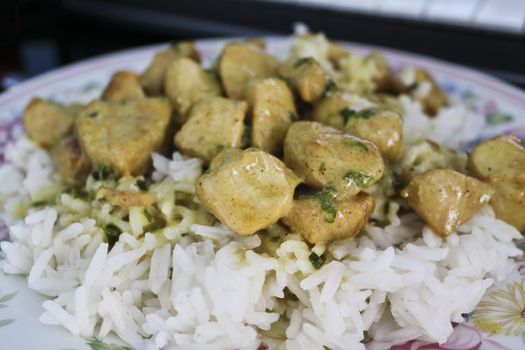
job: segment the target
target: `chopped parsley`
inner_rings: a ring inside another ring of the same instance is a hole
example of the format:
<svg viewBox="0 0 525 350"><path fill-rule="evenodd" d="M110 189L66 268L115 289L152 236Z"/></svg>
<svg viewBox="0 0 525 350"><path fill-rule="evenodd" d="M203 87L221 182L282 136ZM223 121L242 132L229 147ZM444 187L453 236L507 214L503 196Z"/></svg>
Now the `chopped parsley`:
<svg viewBox="0 0 525 350"><path fill-rule="evenodd" d="M343 179L347 181L349 185L352 185L362 189L368 187L373 178L372 176L365 173L359 170L352 170L345 174L343 178Z"/></svg>
<svg viewBox="0 0 525 350"><path fill-rule="evenodd" d="M324 259L318 255L314 252L313 252L309 255L309 259L313 267L318 270L322 267L324 263Z"/></svg>
<svg viewBox="0 0 525 350"><path fill-rule="evenodd" d="M325 162L322 162L320 165L318 170L320 171L318 172L324 173L325 169L326 171L326 166Z"/></svg>
<svg viewBox="0 0 525 350"><path fill-rule="evenodd" d="M109 344L107 344L100 340L96 338L91 338L87 344L90 346L91 350L132 350L130 347L117 345Z"/></svg>
<svg viewBox="0 0 525 350"><path fill-rule="evenodd" d="M338 210L333 204L333 200L335 196L335 191L332 187L328 187L319 192L312 194L308 194L300 196L299 199L314 199L319 201L322 210L326 213L325 217L325 221L329 223L333 223L336 218Z"/></svg>
<svg viewBox="0 0 525 350"><path fill-rule="evenodd" d="M118 178L118 174L112 169L103 164L100 164L92 171L91 176L97 181L111 180L115 180L115 182Z"/></svg>
<svg viewBox="0 0 525 350"><path fill-rule="evenodd" d="M365 109L358 111L356 111L347 107L341 109L339 113L342 117L344 121L345 126L351 118L357 118L368 119L377 113L374 110L370 109Z"/></svg>
<svg viewBox="0 0 525 350"><path fill-rule="evenodd" d="M223 151L222 150L226 147L222 144L217 144L216 147L215 146L217 152Z"/></svg>
<svg viewBox="0 0 525 350"><path fill-rule="evenodd" d="M94 192L92 191L83 190L75 188L69 188L64 191L64 192L76 198L87 202L91 202L95 197Z"/></svg>
<svg viewBox="0 0 525 350"><path fill-rule="evenodd" d="M323 94L323 96L327 96L331 94L335 91L337 90L337 86L335 82L333 80L329 79L326 84L325 87Z"/></svg>
<svg viewBox="0 0 525 350"><path fill-rule="evenodd" d="M107 238L107 242L108 242L110 247L114 247L113 246L118 240L120 235L123 231L116 225L112 223L107 223L103 228L103 230Z"/></svg>
<svg viewBox="0 0 525 350"><path fill-rule="evenodd" d="M136 183L138 188L143 191L146 191L147 189L147 184L145 180L143 179L138 179Z"/></svg>
<svg viewBox="0 0 525 350"><path fill-rule="evenodd" d="M90 112L88 115L88 117L93 118L95 118L98 114L100 112L96 111L92 111L94 112Z"/></svg>
<svg viewBox="0 0 525 350"><path fill-rule="evenodd" d="M349 140L345 139L344 142L347 146L359 148L360 150L364 152L368 152L368 147L365 143L358 141L353 140Z"/></svg>
<svg viewBox="0 0 525 350"><path fill-rule="evenodd" d="M312 57L305 57L298 59L294 64L294 68L298 68L304 65L308 65L314 63L316 63L316 60Z"/></svg>
<svg viewBox="0 0 525 350"><path fill-rule="evenodd" d="M295 113L291 111L288 112L288 117L291 122L294 122L298 120L299 119L296 113Z"/></svg>

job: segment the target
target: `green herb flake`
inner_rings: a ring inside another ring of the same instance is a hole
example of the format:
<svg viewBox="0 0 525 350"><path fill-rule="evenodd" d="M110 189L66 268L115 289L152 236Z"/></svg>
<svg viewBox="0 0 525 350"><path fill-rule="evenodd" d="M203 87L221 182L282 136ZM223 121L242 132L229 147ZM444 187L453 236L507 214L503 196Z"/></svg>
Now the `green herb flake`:
<svg viewBox="0 0 525 350"><path fill-rule="evenodd" d="M118 174L112 169L103 164L99 164L92 172L91 175L96 181L113 180L118 180Z"/></svg>
<svg viewBox="0 0 525 350"><path fill-rule="evenodd" d="M279 236L274 236L270 238L270 241L274 243L278 242L280 238Z"/></svg>
<svg viewBox="0 0 525 350"><path fill-rule="evenodd" d="M107 344L96 338L90 339L87 344L90 346L91 350L133 350L129 347L111 344Z"/></svg>
<svg viewBox="0 0 525 350"><path fill-rule="evenodd" d="M153 218L151 214L146 210L144 210L144 215L148 221L148 222L152 223L150 222L153 222Z"/></svg>
<svg viewBox="0 0 525 350"><path fill-rule="evenodd" d="M339 114L343 117L345 125L347 122L347 121L357 113L356 111L347 107L346 107L339 111Z"/></svg>
<svg viewBox="0 0 525 350"><path fill-rule="evenodd" d="M94 112L90 112L88 115L88 117L93 118L95 118L98 114L100 112L96 111L92 111Z"/></svg>
<svg viewBox="0 0 525 350"><path fill-rule="evenodd" d="M136 183L138 188L143 191L146 191L147 189L147 185L146 181L142 179L138 179Z"/></svg>
<svg viewBox="0 0 525 350"><path fill-rule="evenodd" d="M406 185L404 180L403 179L398 173L394 172L392 174L392 183L393 189L395 193L400 193L401 191L405 186Z"/></svg>
<svg viewBox="0 0 525 350"><path fill-rule="evenodd" d="M340 115L342 116L345 125L347 124L349 120L353 118L357 119L359 118L364 119L368 119L376 114L376 113L377 112L372 109L365 109L358 111L356 111L347 107L345 107L340 111Z"/></svg>
<svg viewBox="0 0 525 350"><path fill-rule="evenodd" d="M486 121L488 125L498 125L512 122L514 118L510 115L499 112L498 112L490 114L486 117Z"/></svg>
<svg viewBox="0 0 525 350"><path fill-rule="evenodd" d="M288 117L291 122L294 122L298 120L299 118L296 113L295 113L291 111L288 112Z"/></svg>
<svg viewBox="0 0 525 350"><path fill-rule="evenodd" d="M314 199L319 201L322 210L326 213L325 217L325 221L329 223L333 223L336 219L338 210L333 204L333 200L335 196L335 190L329 187L324 189L318 193L303 195L298 198L301 199Z"/></svg>
<svg viewBox="0 0 525 350"><path fill-rule="evenodd" d="M329 79L326 84L323 92L323 96L325 97L330 95L337 90L337 86L335 82L333 80Z"/></svg>
<svg viewBox="0 0 525 350"><path fill-rule="evenodd" d="M217 144L216 147L215 146L217 152L223 151L222 150L226 147L222 144Z"/></svg>
<svg viewBox="0 0 525 350"><path fill-rule="evenodd" d="M324 259L316 254L317 253L313 252L309 255L309 259L313 267L318 270L322 267L324 263Z"/></svg>
<svg viewBox="0 0 525 350"><path fill-rule="evenodd" d="M121 233L123 232L120 227L112 223L108 223L103 227L104 233L105 233L107 238L107 242L108 242L110 247L112 247L118 240Z"/></svg>
<svg viewBox="0 0 525 350"><path fill-rule="evenodd" d="M316 63L316 60L312 57L305 57L298 59L294 64L294 68L298 68L304 65L306 65Z"/></svg>
<svg viewBox="0 0 525 350"><path fill-rule="evenodd" d="M326 170L326 166L325 162L322 162L319 167L318 171L321 173L324 173Z"/></svg>
<svg viewBox="0 0 525 350"><path fill-rule="evenodd" d="M161 226L158 222L154 221L144 227L144 232L153 232L161 228Z"/></svg>
<svg viewBox="0 0 525 350"><path fill-rule="evenodd" d="M368 146L364 143L359 141L351 140L345 140L344 143L345 144L350 147L354 147L359 149L359 150L364 152L368 152Z"/></svg>
<svg viewBox="0 0 525 350"><path fill-rule="evenodd" d="M348 173L344 175L343 179L348 182L349 185L355 186L361 189L368 187L373 178L372 176L365 173L359 170L353 170L348 172Z"/></svg>

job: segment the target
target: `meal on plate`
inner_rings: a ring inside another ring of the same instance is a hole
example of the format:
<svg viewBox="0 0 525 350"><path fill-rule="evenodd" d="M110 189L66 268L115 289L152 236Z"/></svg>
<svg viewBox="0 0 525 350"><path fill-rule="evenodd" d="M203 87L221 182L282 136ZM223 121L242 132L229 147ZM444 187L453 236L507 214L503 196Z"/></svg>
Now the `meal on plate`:
<svg viewBox="0 0 525 350"><path fill-rule="evenodd" d="M503 280L513 267L512 258L522 254L513 242L525 229L525 147L516 136L501 135L472 146L485 121L463 104L447 95L430 73L420 68L392 69L378 51L358 56L320 34L306 34L293 37L286 60L278 60L266 51L264 39L229 42L211 66L202 66L196 45L181 41L156 54L144 72L115 71L100 97L85 105L68 105L34 96L22 114L26 133L5 150L6 163L0 168L2 218L8 226L11 240L0 243L6 258L2 266L4 273L26 275L28 287L46 296L40 322L62 326L75 335L137 349L382 349L414 339L444 343L464 314L472 311L491 284Z"/></svg>

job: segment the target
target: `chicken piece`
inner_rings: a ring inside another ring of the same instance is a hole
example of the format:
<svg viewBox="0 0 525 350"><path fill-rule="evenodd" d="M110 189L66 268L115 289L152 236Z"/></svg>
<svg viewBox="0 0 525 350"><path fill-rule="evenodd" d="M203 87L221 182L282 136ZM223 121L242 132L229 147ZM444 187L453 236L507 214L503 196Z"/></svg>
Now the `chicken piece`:
<svg viewBox="0 0 525 350"><path fill-rule="evenodd" d="M514 226L521 232L525 232L525 162L518 165L503 168L495 174L489 176L487 180L497 190L490 202L495 212L497 218L502 220Z"/></svg>
<svg viewBox="0 0 525 350"><path fill-rule="evenodd" d="M490 203L493 207L497 217L513 225L521 231L525 231L525 147L517 137L510 135L502 135L483 142L476 146L468 158L467 167L473 175L481 179L486 180L496 188L496 193L493 197Z"/></svg>
<svg viewBox="0 0 525 350"><path fill-rule="evenodd" d="M414 177L406 188L402 190L401 196L406 199L411 207L423 218L436 234L444 237L453 233L457 228L475 215L491 198L495 192L492 186L476 179L452 170L436 169Z"/></svg>
<svg viewBox="0 0 525 350"><path fill-rule="evenodd" d="M86 106L79 116L77 122L77 132L80 143L94 167L102 164L110 167L122 175L142 175L151 167L151 153L160 151L166 144L166 137L170 130L171 118L171 106L165 98L145 98L143 99L131 100L123 104L119 103L96 100Z"/></svg>
<svg viewBox="0 0 525 350"><path fill-rule="evenodd" d="M284 144L284 155L285 163L299 175L305 179L305 183L315 188L320 189L328 186L333 187L336 192L338 201L347 199L372 185L382 177L384 170L384 162L376 145L371 142L344 133L336 129L314 122L301 121L294 123L289 129Z"/></svg>
<svg viewBox="0 0 525 350"><path fill-rule="evenodd" d="M261 150L250 148L243 151L235 149L225 149L212 162L208 172L204 174L196 181L196 194L201 202L218 220L231 229L241 235L250 235L276 222L282 217L288 214L292 207L294 189L301 180L277 158Z"/></svg>
<svg viewBox="0 0 525 350"><path fill-rule="evenodd" d="M446 94L437 84L429 73L422 69L406 69L401 73L402 81L406 89L411 93L412 97L420 101L422 105L424 112L431 116L435 116L442 107L448 106L448 99Z"/></svg>
<svg viewBox="0 0 525 350"><path fill-rule="evenodd" d="M200 61L199 53L195 49L193 42L179 42L172 45L166 50L156 54L150 64L140 76L139 78L141 85L148 95L155 95L153 96L161 95L164 91L164 86L165 74L172 61L177 58L186 57L198 62Z"/></svg>
<svg viewBox="0 0 525 350"><path fill-rule="evenodd" d="M152 206L156 201L156 197L148 193L135 192L127 191L122 191L104 187L102 187L97 190L96 197L98 199L103 198L107 200L111 205L116 206L127 209L133 207L143 207L141 208Z"/></svg>
<svg viewBox="0 0 525 350"><path fill-rule="evenodd" d="M525 147L517 137L512 135L501 135L481 143L476 146L468 157L467 168L473 175L481 179L485 179L497 173L501 170L508 167L515 167L521 164L525 164Z"/></svg>
<svg viewBox="0 0 525 350"><path fill-rule="evenodd" d="M51 154L63 183L68 186L75 187L83 186L91 171L91 165L87 157L81 148L77 136L71 136L56 144L51 150Z"/></svg>
<svg viewBox="0 0 525 350"><path fill-rule="evenodd" d="M313 120L336 128L356 136L373 142L378 146L385 158L393 162L398 162L401 158L403 154L403 120L400 114L392 110L381 108L376 108L374 103L359 95L342 92L337 92L324 98L314 109L312 115Z"/></svg>
<svg viewBox="0 0 525 350"><path fill-rule="evenodd" d="M320 64L314 59L310 57L305 57L294 62L292 71L291 72L289 80L292 86L297 92L300 98L305 102L312 103L318 100L324 93L328 79Z"/></svg>
<svg viewBox="0 0 525 350"><path fill-rule="evenodd" d="M297 116L297 113L292 94L285 82L279 79L273 78L266 78L268 79L255 80L248 85L247 94L247 101L252 117L252 133L251 138L253 146L261 149L266 152L274 154L280 153L288 128Z"/></svg>
<svg viewBox="0 0 525 350"><path fill-rule="evenodd" d="M403 144L403 120L400 114L391 110L379 109L365 109L358 112L347 108L340 112L346 119L346 124L344 131L348 132L358 137L374 142L378 147L385 158L392 162L397 163L403 156L404 151Z"/></svg>
<svg viewBox="0 0 525 350"><path fill-rule="evenodd" d="M33 98L24 111L22 119L27 133L30 139L39 145L46 148L50 148L61 141L64 138L72 134L75 120L81 107L75 105L67 107L57 103L39 98Z"/></svg>
<svg viewBox="0 0 525 350"><path fill-rule="evenodd" d="M283 218L283 222L290 227L293 232L301 234L305 240L312 244L325 243L336 240L348 238L354 236L363 228L374 209L374 198L366 192L362 192L346 200L340 201L335 201L333 192L326 189L321 192L306 196L299 197L298 199L294 200L291 212Z"/></svg>
<svg viewBox="0 0 525 350"><path fill-rule="evenodd" d="M222 53L219 64L219 74L225 91L227 96L234 99L243 99L247 83L251 80L257 78L263 78L275 76L277 68L277 61L258 46L251 43L230 43L225 46Z"/></svg>
<svg viewBox="0 0 525 350"><path fill-rule="evenodd" d="M173 61L167 70L165 78L165 91L173 106L176 113L176 124L183 125L187 120L192 106L205 99L214 96L219 96L221 92L219 84L212 75L207 73L198 63L188 58L180 58Z"/></svg>
<svg viewBox="0 0 525 350"><path fill-rule="evenodd" d="M247 104L243 101L236 101L220 97L214 97L202 101L195 105L191 112L189 119L177 133L175 136L175 144L178 149L187 154L201 158L209 162L224 148L240 148L244 129L244 120L247 109Z"/></svg>
<svg viewBox="0 0 525 350"><path fill-rule="evenodd" d="M106 101L118 102L122 102L126 100L140 98L144 98L144 93L137 77L134 73L127 71L119 71L112 76L111 80L108 85L105 89L102 95L102 99Z"/></svg>
<svg viewBox="0 0 525 350"><path fill-rule="evenodd" d="M328 58L332 64L335 68L340 68L339 65L339 61L350 56L350 52L340 45L333 42L329 42L328 46L327 55Z"/></svg>
<svg viewBox="0 0 525 350"><path fill-rule="evenodd" d="M377 52L373 52L364 59L370 60L374 63L377 70L377 75L374 80L375 85L376 85L374 90L377 92L382 92L395 94L401 92L404 88L402 82L396 79L389 66L385 58L381 53Z"/></svg>
<svg viewBox="0 0 525 350"><path fill-rule="evenodd" d="M342 130L345 128L347 118L341 112L346 108L356 111L360 111L364 109L368 109L377 106L373 103L360 95L339 91L338 91L324 98L314 107L311 118L315 121Z"/></svg>

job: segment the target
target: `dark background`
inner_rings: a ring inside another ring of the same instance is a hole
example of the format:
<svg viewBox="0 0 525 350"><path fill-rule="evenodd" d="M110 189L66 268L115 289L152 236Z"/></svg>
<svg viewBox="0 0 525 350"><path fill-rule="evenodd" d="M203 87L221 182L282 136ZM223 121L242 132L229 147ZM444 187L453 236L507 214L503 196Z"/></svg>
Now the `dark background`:
<svg viewBox="0 0 525 350"><path fill-rule="evenodd" d="M506 80L518 86L525 87L525 37L523 33L512 33L395 18L388 18L367 14L322 8L253 0L56 0L46 1L28 0L22 1L2 0L0 7L0 29L2 34L0 38L0 78L4 88L18 81L61 65L103 53L148 44L181 39L238 35L290 34L293 22L302 21L314 31L321 30L331 38L385 46L424 54L476 68Z"/></svg>

